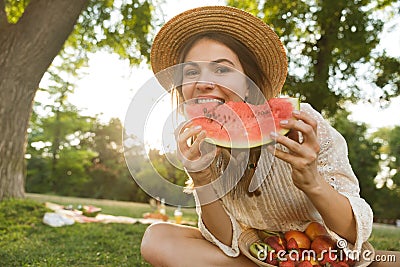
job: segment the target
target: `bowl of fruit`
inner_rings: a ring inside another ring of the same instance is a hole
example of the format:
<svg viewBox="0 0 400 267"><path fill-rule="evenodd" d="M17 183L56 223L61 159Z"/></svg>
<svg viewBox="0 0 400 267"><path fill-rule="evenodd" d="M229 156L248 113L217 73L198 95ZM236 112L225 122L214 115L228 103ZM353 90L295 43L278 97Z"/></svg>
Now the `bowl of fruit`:
<svg viewBox="0 0 400 267"><path fill-rule="evenodd" d="M259 266L274 267L274 265L268 264L264 259L264 255L258 255L258 251L262 250L263 248L263 244L260 237L258 235L257 230L253 229L248 229L241 234L239 240L239 248L242 254L243 254ZM260 245L261 247L258 246Z"/></svg>
<svg viewBox="0 0 400 267"><path fill-rule="evenodd" d="M363 261L356 261L346 256L340 242L338 242L331 237L323 225L317 222L311 222L304 231L295 230L291 230L284 232L250 229L243 232L239 239L239 248L242 254L243 254L259 266L273 267L277 266L282 267L343 267L366 266L370 263Z"/></svg>

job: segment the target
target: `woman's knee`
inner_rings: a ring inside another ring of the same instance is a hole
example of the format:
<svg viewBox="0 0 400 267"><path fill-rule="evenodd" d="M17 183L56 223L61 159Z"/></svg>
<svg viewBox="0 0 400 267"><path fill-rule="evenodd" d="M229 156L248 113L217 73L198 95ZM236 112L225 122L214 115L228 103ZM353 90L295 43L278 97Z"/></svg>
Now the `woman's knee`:
<svg viewBox="0 0 400 267"><path fill-rule="evenodd" d="M148 262L153 263L159 256L160 251L163 245L162 242L167 242L168 226L164 223L157 223L149 226L146 230L143 236L141 244L141 253L143 258Z"/></svg>
<svg viewBox="0 0 400 267"><path fill-rule="evenodd" d="M167 262L174 257L177 242L179 242L187 238L200 238L201 236L200 232L196 229L189 227L167 223L162 222L150 225L146 230L142 239L141 246L141 253L143 258L148 262L155 266L168 266Z"/></svg>

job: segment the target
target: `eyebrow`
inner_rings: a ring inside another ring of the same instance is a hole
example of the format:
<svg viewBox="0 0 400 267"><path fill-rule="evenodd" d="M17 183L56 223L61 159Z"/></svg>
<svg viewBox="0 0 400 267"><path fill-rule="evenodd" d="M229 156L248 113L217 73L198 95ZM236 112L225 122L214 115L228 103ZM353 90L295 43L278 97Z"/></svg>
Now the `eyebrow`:
<svg viewBox="0 0 400 267"><path fill-rule="evenodd" d="M235 64L231 61L227 59L223 58L220 59L218 59L211 62L216 63L221 63L225 62L233 66L235 66Z"/></svg>
<svg viewBox="0 0 400 267"><path fill-rule="evenodd" d="M211 61L211 63L220 64L220 63L224 63L224 62L229 64L230 65L235 66L235 64L231 61L228 59L223 58L219 59ZM184 62L184 64L192 65L194 66L198 66L198 63L195 61L187 61L189 62Z"/></svg>

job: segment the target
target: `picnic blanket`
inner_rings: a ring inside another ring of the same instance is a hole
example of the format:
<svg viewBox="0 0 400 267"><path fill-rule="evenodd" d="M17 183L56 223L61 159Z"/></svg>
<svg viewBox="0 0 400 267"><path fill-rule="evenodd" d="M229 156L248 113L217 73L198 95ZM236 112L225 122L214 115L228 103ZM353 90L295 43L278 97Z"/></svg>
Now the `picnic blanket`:
<svg viewBox="0 0 400 267"><path fill-rule="evenodd" d="M43 218L43 222L48 225L54 227L59 227L69 225L76 223L102 223L106 224L111 223L134 224L136 223L147 224L151 224L157 222L164 221L160 219L150 218L135 218L124 216L117 216L106 214L100 213L93 217L85 216L82 211L75 209L67 209L63 206L55 203L50 202L46 202L45 205L48 209L52 210L54 212L47 212ZM196 225L196 223L194 222L185 221L182 223L190 225ZM174 222L174 220L167 220L170 222Z"/></svg>

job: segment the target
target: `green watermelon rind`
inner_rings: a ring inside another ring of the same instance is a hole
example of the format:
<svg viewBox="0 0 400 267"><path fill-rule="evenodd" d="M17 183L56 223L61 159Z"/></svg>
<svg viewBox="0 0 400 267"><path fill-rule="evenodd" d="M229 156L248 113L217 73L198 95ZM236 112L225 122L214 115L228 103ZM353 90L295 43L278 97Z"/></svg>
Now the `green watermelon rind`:
<svg viewBox="0 0 400 267"><path fill-rule="evenodd" d="M269 144L274 142L274 141L269 135L267 136L263 136L266 137L261 140L253 141L249 141L251 140L247 139L247 142L238 143L240 142L234 142L230 140L226 140L214 138L206 137L205 140L207 142L218 146L230 148L238 148L240 149L256 147ZM287 97L283 97L280 99L287 99L292 105L295 111L296 110L300 110L300 102L298 98ZM285 135L291 130L282 128L280 129L276 129L276 132L280 135ZM289 119L291 118L286 118Z"/></svg>

